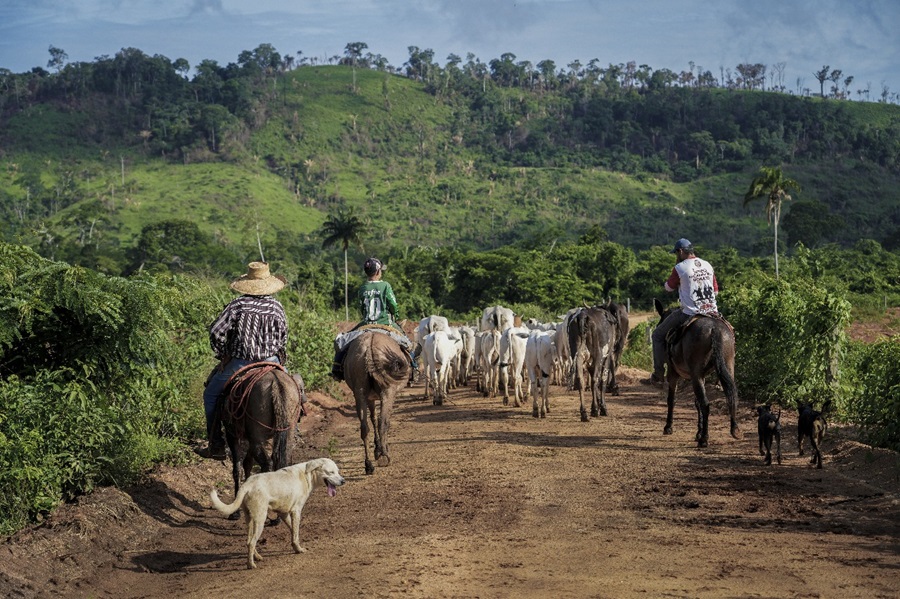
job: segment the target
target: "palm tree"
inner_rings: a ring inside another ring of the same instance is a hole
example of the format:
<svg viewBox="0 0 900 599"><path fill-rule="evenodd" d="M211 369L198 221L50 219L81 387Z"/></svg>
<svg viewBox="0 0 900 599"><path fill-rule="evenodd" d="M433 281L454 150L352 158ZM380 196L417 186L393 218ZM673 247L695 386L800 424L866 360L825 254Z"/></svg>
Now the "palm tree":
<svg viewBox="0 0 900 599"><path fill-rule="evenodd" d="M744 206L755 199L766 198L765 208L768 222L773 225L774 233L774 254L776 279L779 275L778 252L778 226L780 218L782 202L792 198L787 192L791 190L800 191L800 186L796 181L784 176L780 167L768 167L764 166L753 180L744 198Z"/></svg>
<svg viewBox="0 0 900 599"><path fill-rule="evenodd" d="M338 208L336 212L328 215L322 226L322 233L324 237L322 247L327 248L340 243L344 256L345 284L345 319L349 320L348 266L347 256L348 248L352 244L362 249L362 238L367 232L368 227L365 222L358 217L351 208L343 206Z"/></svg>

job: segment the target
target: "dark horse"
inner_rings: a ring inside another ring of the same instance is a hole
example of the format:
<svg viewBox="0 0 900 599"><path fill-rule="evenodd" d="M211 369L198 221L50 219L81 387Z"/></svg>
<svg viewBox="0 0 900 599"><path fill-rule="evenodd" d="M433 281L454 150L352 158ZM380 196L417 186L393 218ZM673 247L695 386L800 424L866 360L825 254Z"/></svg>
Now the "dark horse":
<svg viewBox="0 0 900 599"><path fill-rule="evenodd" d="M393 406L397 393L406 386L409 378L410 366L404 350L389 334L370 330L349 342L343 364L345 381L354 394L365 456L365 471L367 475L373 474L376 468L371 460L367 441L370 421L374 431L374 457L380 467L390 465L387 438Z"/></svg>
<svg viewBox="0 0 900 599"><path fill-rule="evenodd" d="M305 391L302 379L299 374L290 375L279 365L268 361L251 364L236 372L229 381L223 394L227 399L222 407L222 418L232 458L235 497L243 479L250 475L254 460L263 472L277 470L290 464L293 435L305 401ZM267 453L267 445L271 441L271 453Z"/></svg>
<svg viewBox="0 0 900 599"><path fill-rule="evenodd" d="M730 419L732 438L741 439L742 435L736 420L738 397L734 375L735 341L733 329L720 317L701 316L690 321L673 343L667 340L667 380L668 384L667 403L668 411L664 434L672 434L673 413L676 387L680 378L689 379L692 384L698 416L698 427L696 438L699 447L706 447L708 443L708 428L709 402L706 394L704 380L706 375L715 370L726 396ZM655 306L662 322L672 311L664 310L661 301L654 299Z"/></svg>

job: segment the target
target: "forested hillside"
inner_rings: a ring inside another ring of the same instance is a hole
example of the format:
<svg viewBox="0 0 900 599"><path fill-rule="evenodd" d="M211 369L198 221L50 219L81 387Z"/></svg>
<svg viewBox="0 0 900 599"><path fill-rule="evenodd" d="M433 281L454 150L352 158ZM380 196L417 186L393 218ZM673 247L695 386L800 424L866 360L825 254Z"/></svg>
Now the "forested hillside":
<svg viewBox="0 0 900 599"><path fill-rule="evenodd" d="M570 65L563 70L547 60L534 67L507 54L488 62L451 56L442 67L429 51L413 47L403 69L391 68L352 43L338 65L296 65L266 43L224 66L206 59L191 71L190 64L130 48L88 63L52 62L57 72L0 73L0 205L3 240L28 244L44 255L118 274L155 264L233 273L259 252L292 264L321 254L319 229L326 216L342 206L368 223L365 251L387 254L417 247L483 250L513 245L537 248L575 240L596 226L613 242L638 251L686 236L711 249L734 248L745 257L771 254L772 234L762 203L743 204L744 193L761 165L778 166L801 187L785 205L779 244L787 252L799 241L809 248L833 242L846 248L866 237L893 249L900 246L900 106L884 103L852 102L837 91L829 97L796 97L780 91L761 91L757 73L720 83L709 72L695 78L641 65Z"/></svg>

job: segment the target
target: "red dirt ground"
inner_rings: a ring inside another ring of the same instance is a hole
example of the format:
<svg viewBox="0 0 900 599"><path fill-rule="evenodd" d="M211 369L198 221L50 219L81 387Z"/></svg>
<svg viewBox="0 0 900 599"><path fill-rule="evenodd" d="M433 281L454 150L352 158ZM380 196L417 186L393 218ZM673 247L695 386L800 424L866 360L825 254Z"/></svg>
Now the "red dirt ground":
<svg viewBox="0 0 900 599"><path fill-rule="evenodd" d="M578 393L552 387L550 416L539 420L531 417L531 404L516 408L475 393L473 385L452 391L450 402L440 407L422 399L422 384L407 389L396 405L389 440L393 463L366 477L353 404L312 393L312 414L304 419L297 461L331 454L349 482L331 499L321 490L306 504L300 538L308 553L293 554L285 526L265 529L258 570L246 571L246 531L243 522L230 521L210 508L208 493L214 488L230 498L230 465L211 461L157 469L143 486L122 490L107 487L61 508L44 523L24 530L0 543L0 595L8 597L160 598L333 597L554 597L711 597L894 598L900 596L900 461L897 454L855 443L847 431L832 425L825 440L825 469L815 470L796 452L796 415L784 412L783 465L765 466L758 454L752 406L741 404L742 441L729 438L721 397L715 393L709 447L698 451L693 440L696 418L691 395L679 394L674 436L661 435L665 413L663 391L639 383L645 372L622 369L622 396L608 398L610 416L583 423L578 420Z"/></svg>

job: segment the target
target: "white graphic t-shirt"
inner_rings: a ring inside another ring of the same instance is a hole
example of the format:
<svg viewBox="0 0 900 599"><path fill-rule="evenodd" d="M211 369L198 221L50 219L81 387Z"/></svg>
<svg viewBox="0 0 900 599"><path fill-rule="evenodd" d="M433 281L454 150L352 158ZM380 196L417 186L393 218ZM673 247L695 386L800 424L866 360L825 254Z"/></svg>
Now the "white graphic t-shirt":
<svg viewBox="0 0 900 599"><path fill-rule="evenodd" d="M678 288L680 303L684 312L691 315L700 313L704 314L717 313L716 294L718 290L718 286L712 266L706 261L696 257L692 257L680 262L674 267L670 276L665 283L665 290L671 292Z"/></svg>

